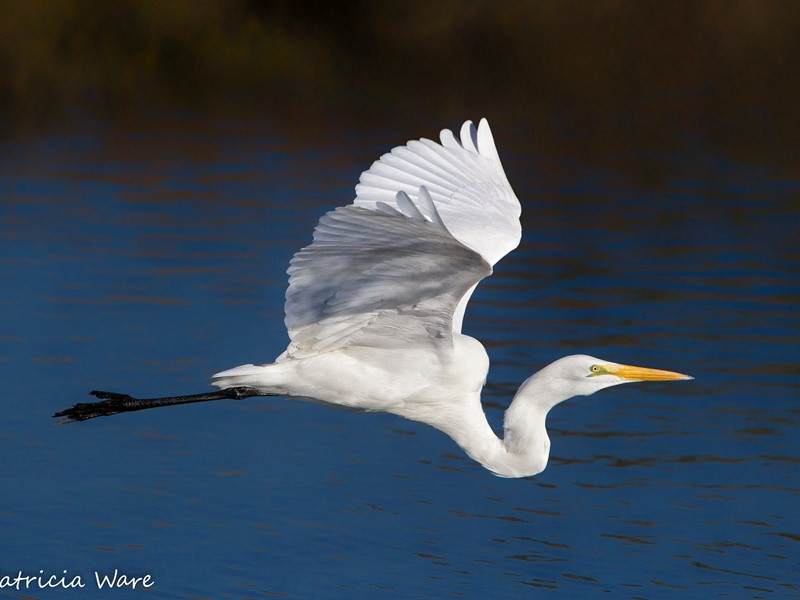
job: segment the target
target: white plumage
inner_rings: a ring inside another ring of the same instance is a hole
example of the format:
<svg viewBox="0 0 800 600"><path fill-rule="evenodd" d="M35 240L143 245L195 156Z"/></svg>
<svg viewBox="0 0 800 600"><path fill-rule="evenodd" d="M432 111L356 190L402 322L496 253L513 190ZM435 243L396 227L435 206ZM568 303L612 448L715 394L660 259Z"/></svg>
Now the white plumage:
<svg viewBox="0 0 800 600"><path fill-rule="evenodd" d="M484 118L476 129L469 120L462 126L459 140L448 130L441 131L441 144L424 139L391 150L362 174L353 203L324 215L315 230L313 243L296 254L291 262L285 312L290 345L271 365L245 365L215 374L211 383L220 388L247 386L268 394L279 394L365 411L384 411L428 424L450 435L471 457L499 476L514 477L534 475L546 467L550 444L545 428L546 413L559 401L628 381L689 378L676 373L620 365L581 355L562 358L531 377L521 386L505 416L503 440L489 427L479 399L490 363L482 344L460 331L468 299L477 283L491 272L491 266L520 243L520 205L503 170L488 123Z"/></svg>

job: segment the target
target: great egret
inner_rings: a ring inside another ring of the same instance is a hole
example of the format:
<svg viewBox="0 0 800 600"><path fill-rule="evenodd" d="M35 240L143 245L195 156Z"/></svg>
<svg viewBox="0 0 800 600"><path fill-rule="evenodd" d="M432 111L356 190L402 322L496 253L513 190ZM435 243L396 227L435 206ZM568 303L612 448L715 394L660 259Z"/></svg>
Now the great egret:
<svg viewBox="0 0 800 600"><path fill-rule="evenodd" d="M490 362L482 343L460 332L466 305L477 283L492 272L492 265L518 245L521 236L520 205L504 173L487 120L483 119L476 129L470 120L462 125L459 141L449 129L440 133L441 144L424 138L393 149L361 175L354 202L325 214L316 227L312 242L291 259L285 309L290 345L272 364L242 365L212 376L217 393L140 400L124 394L92 392L101 402L79 404L55 415L74 421L160 406L260 395L280 395L359 410L387 412L430 425L449 435L470 457L500 477L527 477L545 469L551 444L544 424L551 407L573 396L591 394L607 387L632 381L692 379L684 374L619 364L580 354L559 359L525 380L504 415L504 437L499 439L488 424L479 399Z"/></svg>

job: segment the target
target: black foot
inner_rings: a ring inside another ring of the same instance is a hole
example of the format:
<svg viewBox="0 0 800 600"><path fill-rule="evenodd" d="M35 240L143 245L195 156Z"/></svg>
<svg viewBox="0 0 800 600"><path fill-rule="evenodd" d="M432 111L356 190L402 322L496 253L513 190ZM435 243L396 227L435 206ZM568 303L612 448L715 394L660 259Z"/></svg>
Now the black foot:
<svg viewBox="0 0 800 600"><path fill-rule="evenodd" d="M108 416L131 410L130 406L140 401L126 394L95 390L90 392L90 395L103 400L99 402L77 403L72 407L56 413L52 417L65 417L62 423L77 421L82 421L102 416Z"/></svg>

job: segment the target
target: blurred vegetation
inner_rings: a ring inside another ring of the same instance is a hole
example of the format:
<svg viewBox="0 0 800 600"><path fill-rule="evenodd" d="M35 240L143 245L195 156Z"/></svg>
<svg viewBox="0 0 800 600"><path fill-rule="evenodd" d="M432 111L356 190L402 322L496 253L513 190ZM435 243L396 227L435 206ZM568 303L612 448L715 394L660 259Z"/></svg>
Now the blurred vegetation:
<svg viewBox="0 0 800 600"><path fill-rule="evenodd" d="M118 111L177 102L194 107L225 101L246 103L316 94L325 89L333 79L336 49L323 36L289 30L282 22L261 11L257 4L211 0L27 0L3 0L0 5L4 17L0 22L0 97L11 111L41 113L73 107Z"/></svg>
<svg viewBox="0 0 800 600"><path fill-rule="evenodd" d="M493 111L530 112L551 115L569 112L589 127L619 127L647 132L655 121L668 128L680 123L713 129L722 135L732 129L745 131L744 137L781 137L785 141L800 139L796 114L800 99L800 2L775 0L542 0L538 1L482 0L325 1L315 0L0 0L0 108L8 121L55 119L75 112L128 113L162 107L272 111L277 115L301 116L316 112L397 113L419 111L482 115Z"/></svg>

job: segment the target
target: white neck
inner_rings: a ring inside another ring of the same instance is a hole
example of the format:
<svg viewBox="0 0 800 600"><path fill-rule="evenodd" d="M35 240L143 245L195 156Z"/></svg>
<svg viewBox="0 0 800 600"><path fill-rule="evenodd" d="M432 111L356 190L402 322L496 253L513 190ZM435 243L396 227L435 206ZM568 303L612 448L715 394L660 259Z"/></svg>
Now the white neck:
<svg viewBox="0 0 800 600"><path fill-rule="evenodd" d="M503 477L523 477L535 475L544 470L549 458L550 442L545 426L546 415L553 406L566 398L557 396L547 377L538 377L538 373L523 382L504 415L504 436L502 440L497 437L489 425L481 408L457 419L451 419L447 422L435 425L455 440L469 456L497 475Z"/></svg>

